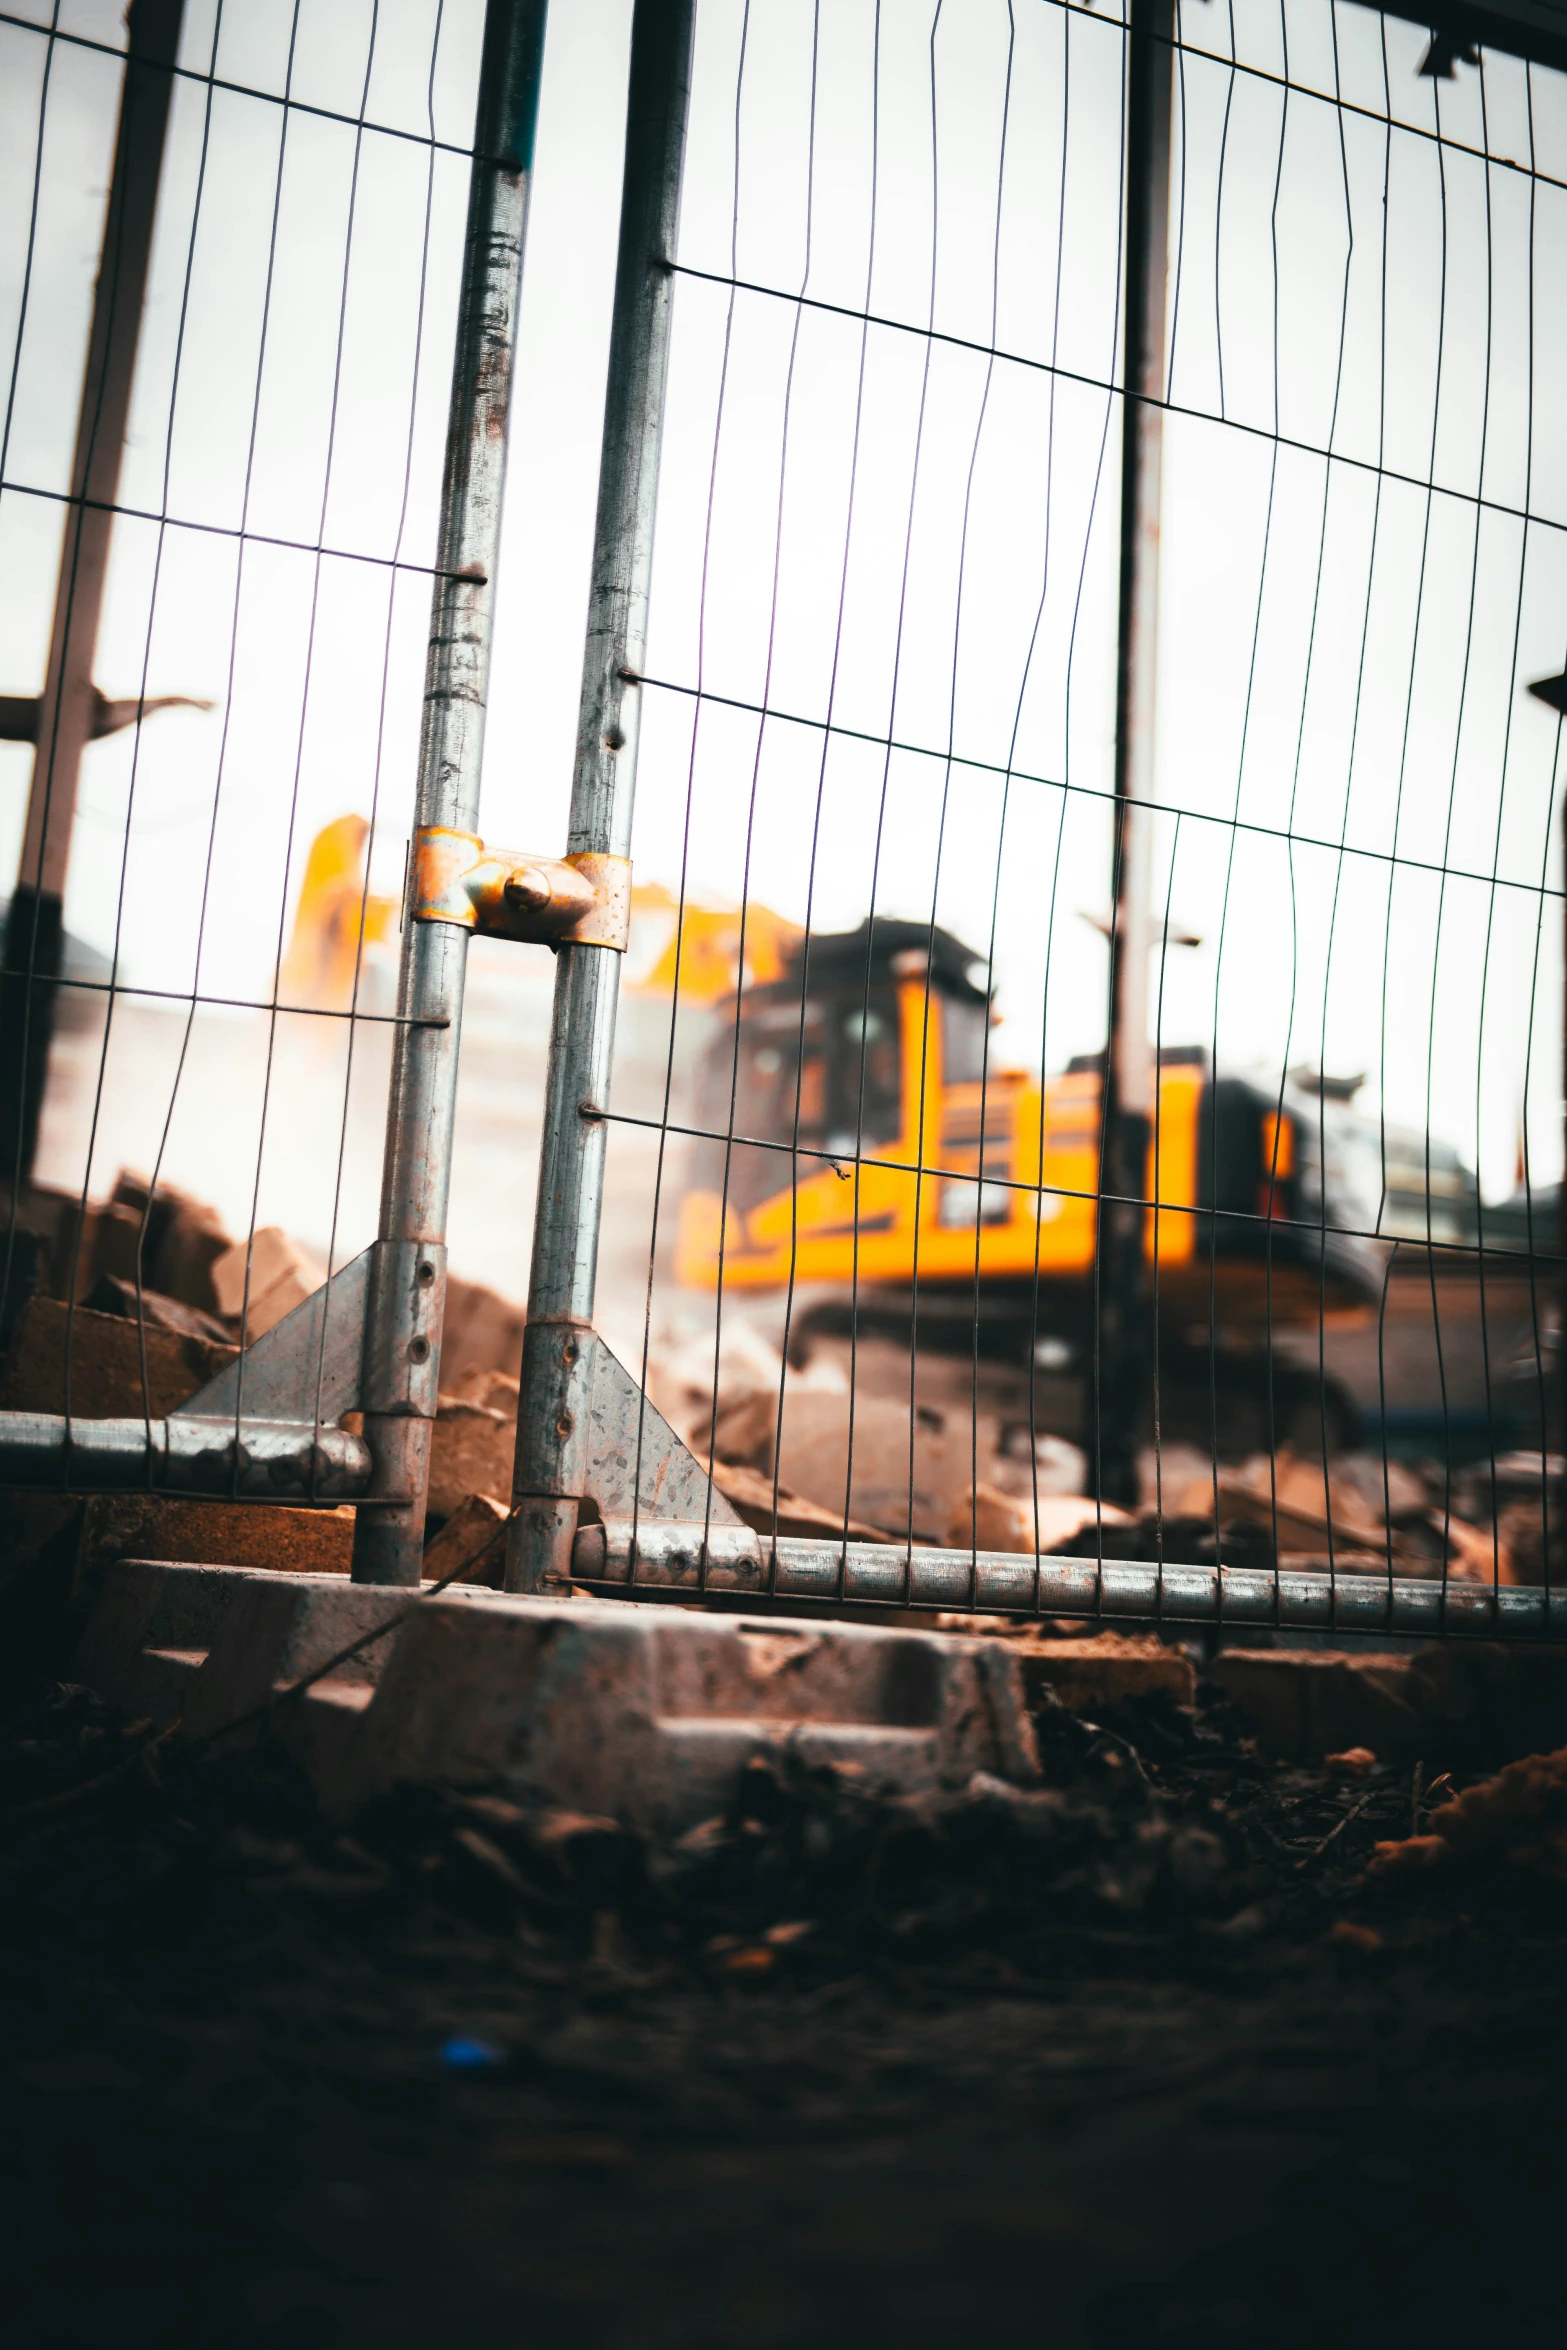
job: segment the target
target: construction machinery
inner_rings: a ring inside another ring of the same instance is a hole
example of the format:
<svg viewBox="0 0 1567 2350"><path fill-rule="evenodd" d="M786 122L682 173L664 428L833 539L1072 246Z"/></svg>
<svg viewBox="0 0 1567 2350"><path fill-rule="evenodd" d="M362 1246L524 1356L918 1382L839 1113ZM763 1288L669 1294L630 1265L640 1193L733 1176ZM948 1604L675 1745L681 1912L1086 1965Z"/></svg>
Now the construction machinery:
<svg viewBox="0 0 1567 2350"><path fill-rule="evenodd" d="M1080 1055L1045 1080L1001 1058L987 965L952 934L930 925L876 916L854 931L794 941L777 980L741 990L721 1006L699 1080L696 1143L680 1227L678 1274L689 1286L768 1290L795 1284L801 1305L790 1335L797 1348L822 1326L907 1326L917 1297L921 1339L935 1343L943 1322L1004 1355L1025 1342L1048 1359L1086 1338L1095 1317L1104 1055ZM1215 1074L1200 1047L1162 1049L1146 1168L1144 1244L1161 1331L1248 1336L1363 1314L1380 1293L1385 1252L1374 1240L1382 1192L1376 1134L1332 1088Z"/></svg>

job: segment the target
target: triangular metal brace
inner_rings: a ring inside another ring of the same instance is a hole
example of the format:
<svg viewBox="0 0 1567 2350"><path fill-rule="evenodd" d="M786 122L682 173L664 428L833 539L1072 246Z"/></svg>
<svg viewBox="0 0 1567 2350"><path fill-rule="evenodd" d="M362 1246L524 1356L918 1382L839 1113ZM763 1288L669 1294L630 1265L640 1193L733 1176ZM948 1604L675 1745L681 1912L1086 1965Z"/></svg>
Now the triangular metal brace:
<svg viewBox="0 0 1567 2350"><path fill-rule="evenodd" d="M641 1518L651 1521L740 1526L743 1520L711 1481L706 1470L596 1331L586 1341L591 1350L588 1459L585 1492L605 1519Z"/></svg>
<svg viewBox="0 0 1567 2350"><path fill-rule="evenodd" d="M333 1425L362 1404L364 1337L375 1244L342 1268L180 1407L178 1417ZM576 1376L588 1393L588 1447L584 1491L603 1517L738 1526L742 1521L698 1460L596 1331L585 1338Z"/></svg>
<svg viewBox="0 0 1567 2350"><path fill-rule="evenodd" d="M375 1247L374 1243L260 1337L220 1373L178 1407L178 1417L277 1421L330 1426L360 1406L366 1313Z"/></svg>

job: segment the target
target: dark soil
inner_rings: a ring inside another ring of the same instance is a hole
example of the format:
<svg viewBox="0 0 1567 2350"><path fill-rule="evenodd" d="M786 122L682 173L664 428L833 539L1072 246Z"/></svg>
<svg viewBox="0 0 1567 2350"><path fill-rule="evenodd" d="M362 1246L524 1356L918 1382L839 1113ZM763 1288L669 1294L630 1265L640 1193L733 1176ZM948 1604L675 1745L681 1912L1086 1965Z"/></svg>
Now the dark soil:
<svg viewBox="0 0 1567 2350"><path fill-rule="evenodd" d="M114 1721L83 1691L57 1686L19 1706L0 1750L7 2341L33 2346L568 2344L582 2350L761 2350L852 2344L1305 2345L1553 2339L1567 2064L1567 1897L1546 1850L1364 1879L1374 1843L1408 1835L1438 1798L1404 1768L1348 1777L1261 1762L1223 1711L1145 1707L1092 1729L1053 1709L1040 1719L1049 1785L1027 1794L989 1780L930 1804L872 1802L848 1776L753 1774L738 1811L668 1846L491 1795L406 1790L340 1834L272 1751L199 1750Z"/></svg>

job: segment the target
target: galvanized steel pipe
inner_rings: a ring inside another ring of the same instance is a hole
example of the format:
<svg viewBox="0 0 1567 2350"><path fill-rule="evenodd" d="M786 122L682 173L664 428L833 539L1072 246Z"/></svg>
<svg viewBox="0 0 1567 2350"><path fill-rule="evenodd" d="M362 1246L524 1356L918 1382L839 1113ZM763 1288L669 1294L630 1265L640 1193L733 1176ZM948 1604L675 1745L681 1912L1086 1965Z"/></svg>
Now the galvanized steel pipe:
<svg viewBox="0 0 1567 2350"><path fill-rule="evenodd" d="M516 336L547 0L489 0L485 25L427 669L414 826L476 831ZM364 1369L365 1433L377 1470L356 1527L353 1574L356 1581L413 1586L420 1580L431 1430L435 1415L458 1052L468 934L459 924L438 920L405 920L379 1231L388 1247L377 1254L366 1321Z"/></svg>
<svg viewBox="0 0 1567 2350"><path fill-rule="evenodd" d="M150 264L176 64L184 19L184 0L134 0L126 15L126 66L73 456L44 689L32 718L33 771L17 878L5 926L0 984L0 1175L19 1194L30 1184L55 1022L56 997L63 957L63 909L83 756L99 725L94 672Z"/></svg>
<svg viewBox="0 0 1567 2350"><path fill-rule="evenodd" d="M669 263L675 251L690 75L694 0L637 0L632 31L623 189L588 626L567 853L629 855L647 613L672 304ZM559 951L528 1306L506 1580L511 1590L536 1591L567 1582L585 1472L591 1350L584 1342L593 1312L605 1151L604 1123L619 985L619 955L603 946L571 945Z"/></svg>
<svg viewBox="0 0 1567 2350"><path fill-rule="evenodd" d="M699 1590L814 1601L845 1601L946 1611L1204 1624L1215 1623L1429 1637L1459 1632L1480 1636L1567 1638L1567 1591L1395 1578L1373 1573L1296 1572L1110 1561L759 1536L749 1528L639 1522L625 1519L582 1528L575 1541L574 1578L627 1591Z"/></svg>
<svg viewBox="0 0 1567 2350"><path fill-rule="evenodd" d="M357 1498L371 1479L372 1455L362 1440L342 1429L305 1423L173 1415L163 1419L124 1418L91 1420L20 1411L0 1415L0 1485L55 1491L185 1494L244 1500L334 1503Z"/></svg>
<svg viewBox="0 0 1567 2350"><path fill-rule="evenodd" d="M1147 1161L1158 1077L1148 1039L1152 816L1156 776L1159 570L1165 377L1174 0L1130 0L1127 27L1125 306L1113 875L1108 1046L1102 1116L1097 1245L1097 1350L1091 1400L1090 1486L1104 1498L1135 1507L1138 1494L1138 1451L1148 1431L1151 1368L1156 1352L1156 1311L1145 1260Z"/></svg>

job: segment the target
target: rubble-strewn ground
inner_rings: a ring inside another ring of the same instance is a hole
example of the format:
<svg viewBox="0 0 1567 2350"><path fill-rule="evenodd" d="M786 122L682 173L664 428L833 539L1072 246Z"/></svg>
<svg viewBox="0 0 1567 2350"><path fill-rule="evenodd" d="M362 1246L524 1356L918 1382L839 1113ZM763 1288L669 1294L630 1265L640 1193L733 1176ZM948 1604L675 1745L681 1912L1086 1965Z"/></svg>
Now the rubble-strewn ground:
<svg viewBox="0 0 1567 2350"><path fill-rule="evenodd" d="M1558 2256L1567 2047L1564 1795L1553 1770L1518 1773L1470 1813L1467 1835L1366 1875L1374 1847L1438 1825L1450 1787L1361 1756L1320 1768L1262 1762L1212 1691L1195 1714L1149 1700L1094 1728L1047 1704L1038 1721L1047 1785L1033 1793L986 1781L927 1805L871 1803L849 1779L752 1777L738 1811L666 1848L494 1796L408 1791L337 1833L268 1752L201 1751L111 1720L85 1692L54 1686L17 1701L0 1759L7 2340L32 2346L557 2343L611 2350L1035 2341L1111 2346L1545 2340Z"/></svg>

